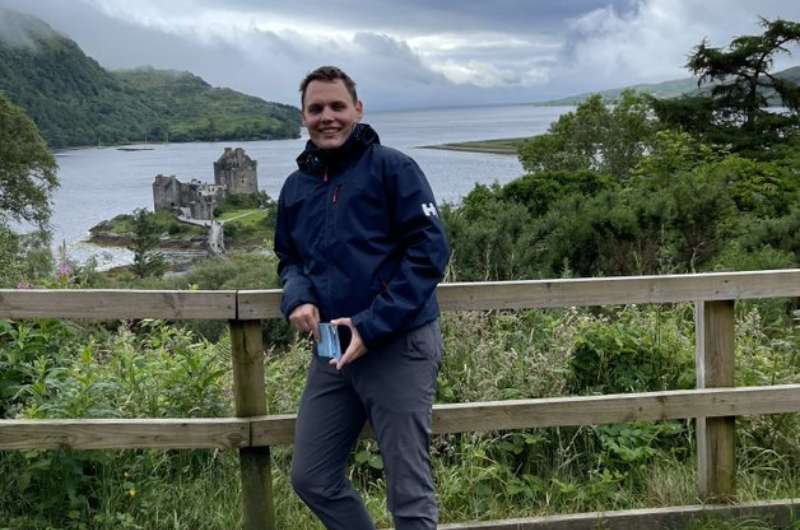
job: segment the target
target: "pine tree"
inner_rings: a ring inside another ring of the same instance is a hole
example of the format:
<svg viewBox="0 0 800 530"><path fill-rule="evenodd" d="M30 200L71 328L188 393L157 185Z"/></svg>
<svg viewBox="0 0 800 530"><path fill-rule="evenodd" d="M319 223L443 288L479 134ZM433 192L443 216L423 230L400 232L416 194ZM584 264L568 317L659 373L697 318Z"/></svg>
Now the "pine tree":
<svg viewBox="0 0 800 530"><path fill-rule="evenodd" d="M166 264L163 256L157 250L160 239L160 229L155 220L155 214L144 209L135 209L133 218L134 230L134 235L129 248L134 254L134 261L132 267L133 272L140 278L144 278L148 276L160 276L164 272Z"/></svg>

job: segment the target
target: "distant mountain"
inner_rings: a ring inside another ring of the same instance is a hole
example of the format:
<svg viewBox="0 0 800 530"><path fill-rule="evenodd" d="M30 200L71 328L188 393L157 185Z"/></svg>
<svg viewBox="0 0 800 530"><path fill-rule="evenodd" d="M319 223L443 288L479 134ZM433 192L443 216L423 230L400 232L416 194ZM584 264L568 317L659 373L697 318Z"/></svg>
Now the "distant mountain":
<svg viewBox="0 0 800 530"><path fill-rule="evenodd" d="M300 112L298 108L287 105L267 102L257 97L246 95L228 88L215 88L199 77L189 72L156 69L146 67L133 70L113 71L113 76L124 85L145 94L147 106L156 111L159 116L150 132L152 137L165 140L167 134L170 141L254 139L299 138Z"/></svg>
<svg viewBox="0 0 800 530"><path fill-rule="evenodd" d="M662 99L677 97L687 94L696 94L700 92L697 83L697 78L683 78L685 79L672 80L659 83L633 85L622 88L618 88L589 93L584 93L555 100L538 103L535 105L548 106L572 106L577 105L595 93L599 93L606 102L615 101L623 90L630 89L640 92L647 93ZM790 80L800 85L800 65L773 74L777 77ZM769 97L770 105L780 105L780 100L774 97ZM709 90L715 83L704 84L703 90Z"/></svg>
<svg viewBox="0 0 800 530"><path fill-rule="evenodd" d="M0 89L10 100L24 108L52 147L156 141L193 141L294 138L299 137L300 121L298 108L269 102L228 89L212 87L202 79L187 72L160 71L149 68L129 71L109 72L85 54L75 42L58 33L38 18L0 8Z"/></svg>

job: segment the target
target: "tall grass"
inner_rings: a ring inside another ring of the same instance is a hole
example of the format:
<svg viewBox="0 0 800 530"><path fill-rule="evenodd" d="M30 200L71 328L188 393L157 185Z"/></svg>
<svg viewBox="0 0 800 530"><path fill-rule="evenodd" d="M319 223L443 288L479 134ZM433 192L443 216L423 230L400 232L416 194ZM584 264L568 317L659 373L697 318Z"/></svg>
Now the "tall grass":
<svg viewBox="0 0 800 530"><path fill-rule="evenodd" d="M647 507L695 503L694 432L689 420L652 423L446 435L434 437L432 452L442 522ZM446 344L436 401L461 402L691 387L694 382L692 309L687 305L446 314L442 320ZM226 334L216 343L201 339L191 331L153 320L92 329L49 321L8 324L0 328L0 363L18 366L4 401L5 415L36 418L110 417L224 416L231 414L230 342ZM0 453L0 529L215 529L240 526L238 461L235 451L123 451L25 451ZM738 490L741 500L800 497L800 416L793 414L740 419L737 423ZM764 319L773 309L744 303L737 310L737 384L768 384L800 381L800 332L790 319ZM310 355L308 341L297 338L286 346L283 339L267 352L267 397L270 414L296 411ZM374 441L358 442L348 472L379 526L390 526L380 455ZM275 500L279 528L322 529L291 490L288 479L292 448L273 449ZM751 520L729 522L713 520L699 523L692 528L768 528ZM52 337L60 346L56 351L39 348Z"/></svg>

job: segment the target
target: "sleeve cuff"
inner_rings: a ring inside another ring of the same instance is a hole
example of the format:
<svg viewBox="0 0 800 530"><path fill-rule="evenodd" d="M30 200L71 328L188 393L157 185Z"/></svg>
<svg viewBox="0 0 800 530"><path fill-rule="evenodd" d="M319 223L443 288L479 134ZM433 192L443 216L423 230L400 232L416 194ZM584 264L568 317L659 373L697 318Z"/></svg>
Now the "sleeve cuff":
<svg viewBox="0 0 800 530"><path fill-rule="evenodd" d="M365 346L369 349L373 347L376 341L373 331L368 324L368 318L367 311L363 311L350 318L353 325L357 330Z"/></svg>
<svg viewBox="0 0 800 530"><path fill-rule="evenodd" d="M282 300L281 305L281 310L286 320L288 321L291 314L297 307L303 304L312 304L318 307L318 302L312 298L301 298L292 300L288 302Z"/></svg>

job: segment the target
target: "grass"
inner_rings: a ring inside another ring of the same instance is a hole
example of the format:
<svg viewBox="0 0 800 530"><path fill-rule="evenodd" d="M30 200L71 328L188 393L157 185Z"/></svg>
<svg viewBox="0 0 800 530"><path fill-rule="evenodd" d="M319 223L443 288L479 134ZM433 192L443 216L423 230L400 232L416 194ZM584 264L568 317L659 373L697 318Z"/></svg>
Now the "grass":
<svg viewBox="0 0 800 530"><path fill-rule="evenodd" d="M179 222L173 213L163 210L155 211L154 220L163 233L168 234L172 237L182 239L198 236L204 236L206 233L206 229L202 227ZM100 223L91 229L93 233L100 232L110 234L114 236L132 237L134 230L133 215L129 214L120 214L109 220Z"/></svg>
<svg viewBox="0 0 800 530"><path fill-rule="evenodd" d="M505 139L498 139L442 144L439 145L425 146L427 148L484 153L496 154L511 155L516 156L519 148L527 138L507 138Z"/></svg>
<svg viewBox="0 0 800 530"><path fill-rule="evenodd" d="M268 210L253 208L229 209L221 214L217 219L224 222L226 241L231 248L246 249L254 247L265 248L265 241L272 241L273 231L267 224ZM176 219L175 215L167 211L157 211L154 218L161 231L166 237L166 243L178 243L191 240L199 237L207 237L207 228L180 222ZM118 238L131 238L134 230L133 221L133 216L129 214L123 214L101 223L92 229L93 240L99 241L96 237L105 234Z"/></svg>
<svg viewBox="0 0 800 530"><path fill-rule="evenodd" d="M690 421L601 427L556 428L497 433L466 433L433 437L432 455L442 523L595 511L696 504L693 432ZM238 460L235 451L0 452L0 499L0 528L197 529L238 528L240 521ZM573 367L575 346L589 341L606 352L622 333L620 344L656 345L667 353L656 366L631 362L631 369L670 372L680 367L693 380L692 365L686 367L684 357L693 355L694 339L690 305L665 308L630 307L615 311L555 310L447 314L442 318L446 352L440 374L437 402L455 402L554 396L577 392ZM30 397L22 415L45 417L57 411L107 410L126 417L143 415L220 415L219 404L230 402L229 337L210 345L167 324L148 323L142 328L102 333L57 350L64 366L43 376L46 392L38 401ZM800 497L800 447L796 435L800 427L800 414L737 420L738 491L741 501ZM742 383L798 381L798 329L764 323L757 305L742 306L737 315L737 369ZM309 342L296 338L286 346L273 346L268 353L266 391L270 414L296 412L309 358ZM278 528L323 529L293 493L288 480L292 449L281 446L273 450L274 495ZM392 525L386 507L383 474L369 463L374 460L355 455L378 455L375 441L359 442L348 471L379 527ZM695 523L690 530L758 530L770 528L766 523L749 519L726 521L711 519ZM32 473L31 485L20 492L20 474Z"/></svg>
<svg viewBox="0 0 800 530"><path fill-rule="evenodd" d="M273 237L273 230L266 222L269 213L263 209L232 209L223 213L218 219L224 222L224 229L226 240L231 247L238 248L265 248Z"/></svg>
<svg viewBox="0 0 800 530"><path fill-rule="evenodd" d="M254 226L262 223L267 216L267 212L263 209L242 209L238 210L233 210L225 212L217 218L218 221L236 223L245 226Z"/></svg>

